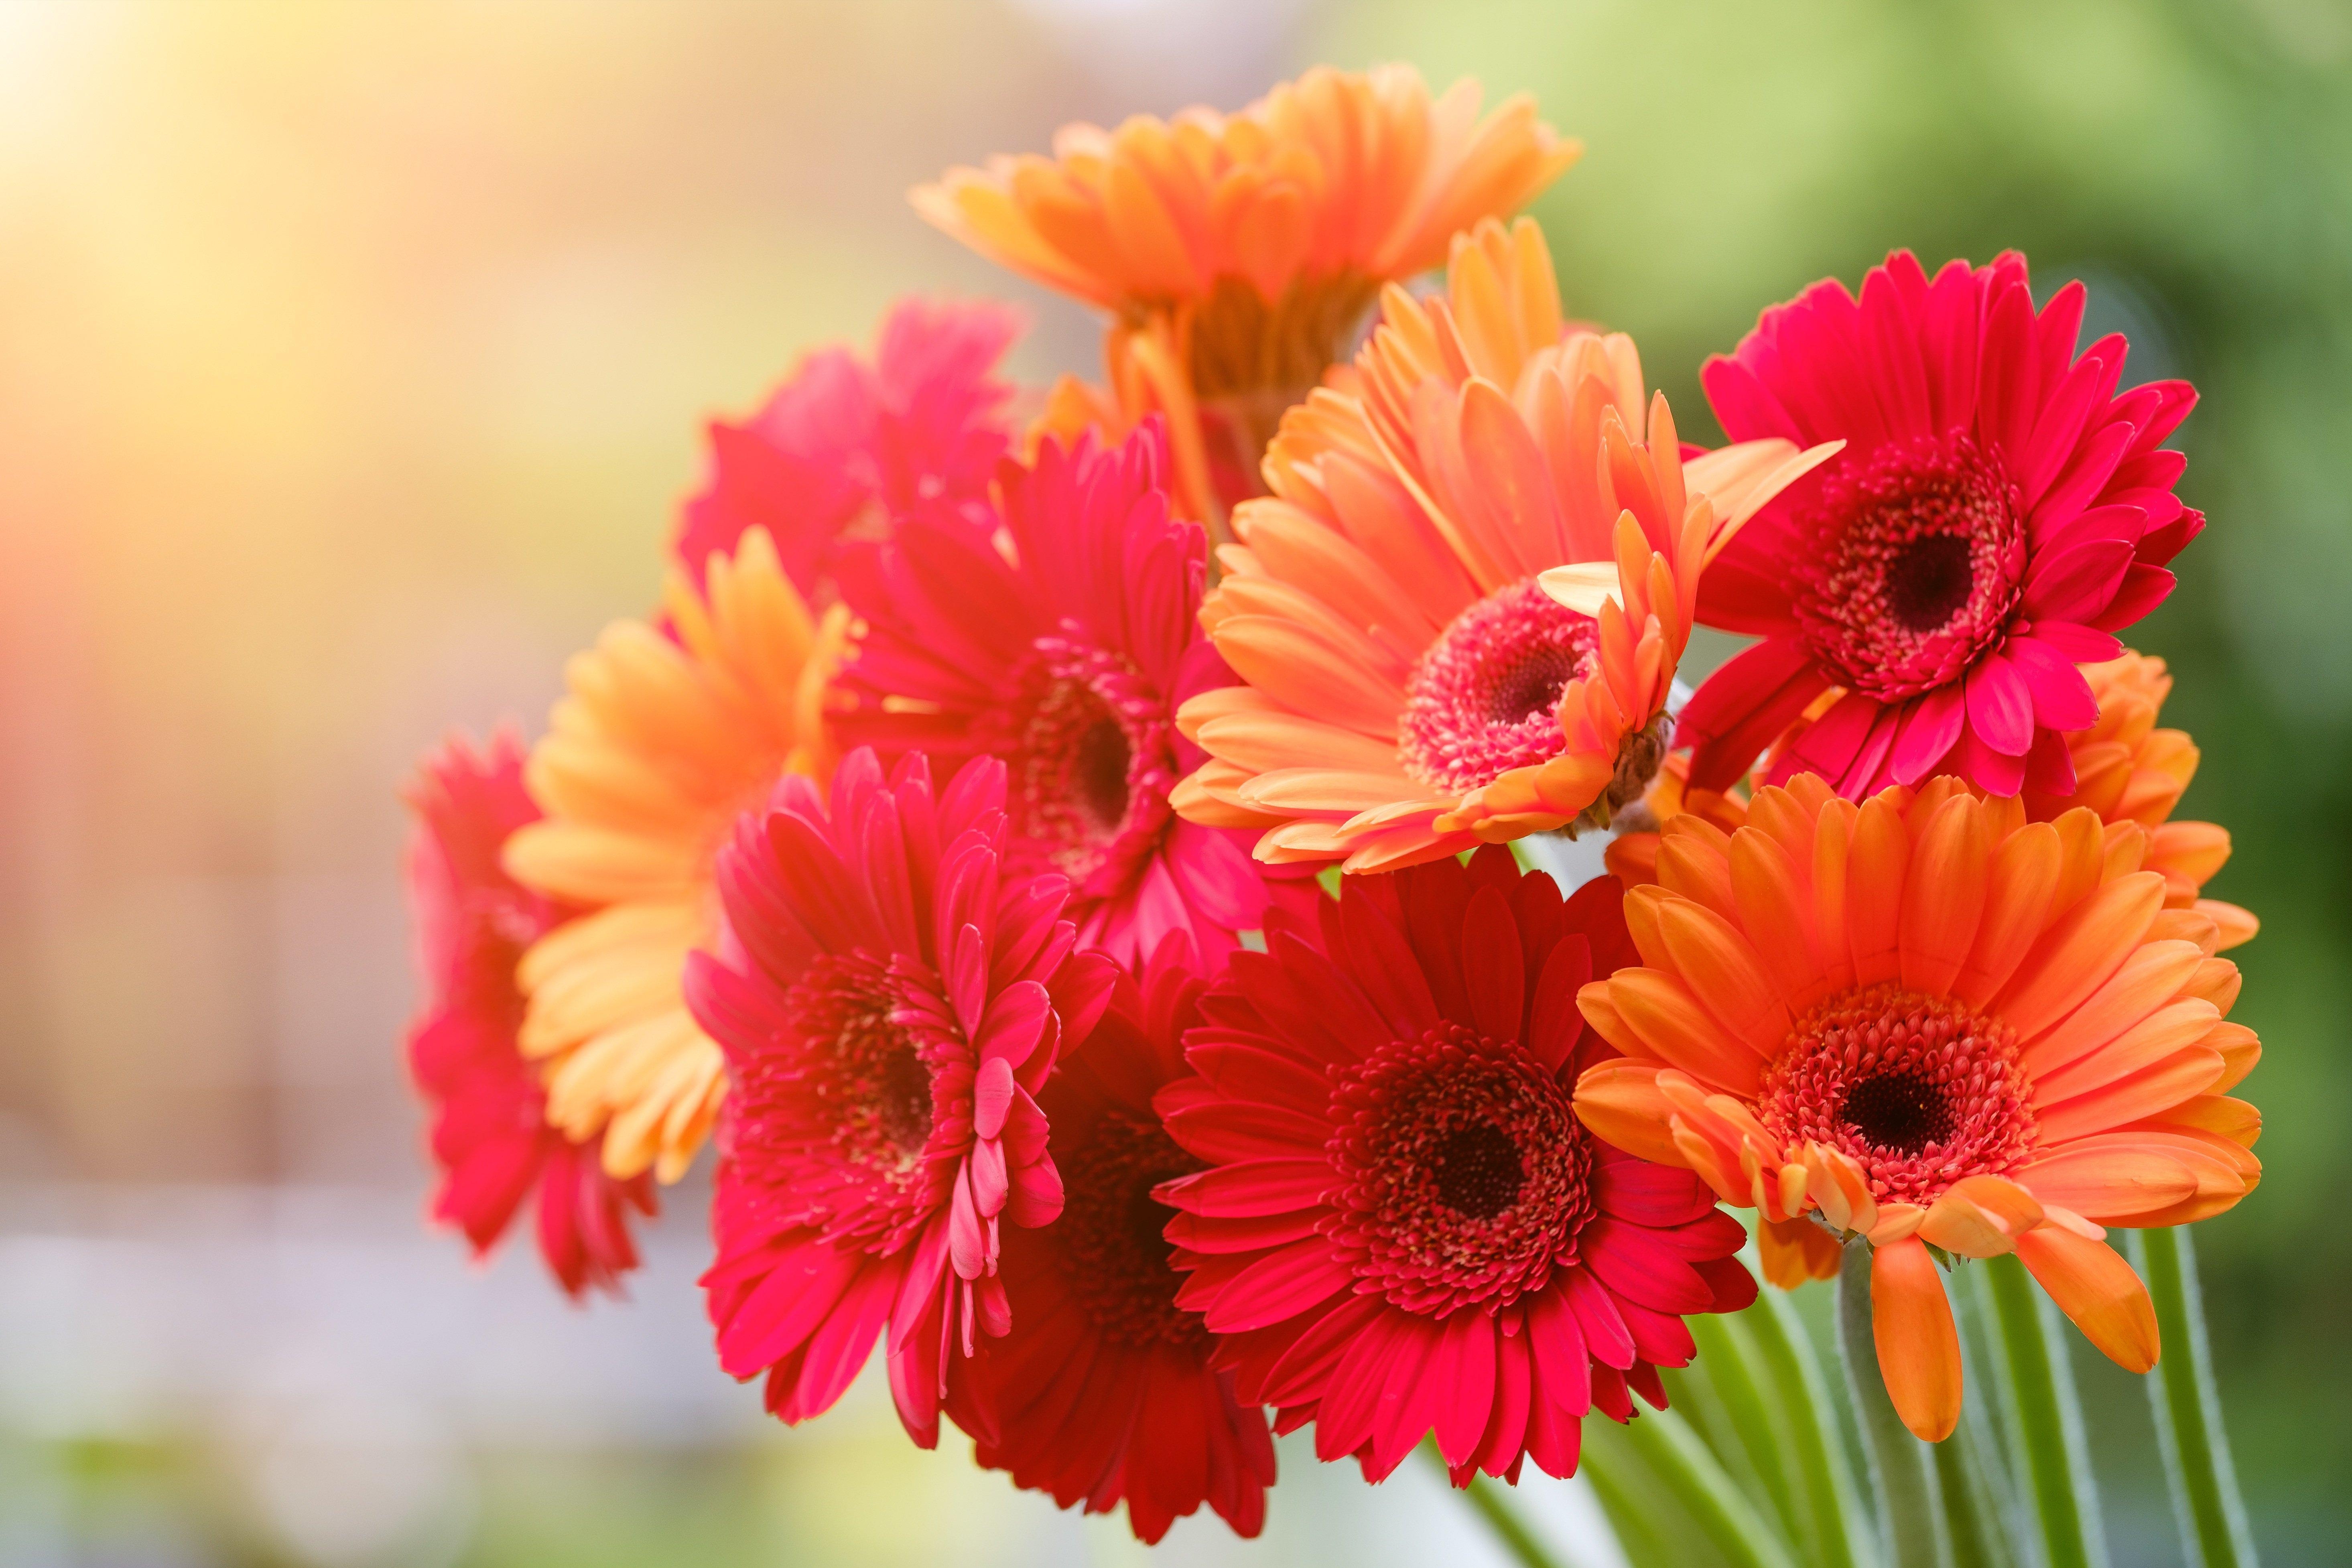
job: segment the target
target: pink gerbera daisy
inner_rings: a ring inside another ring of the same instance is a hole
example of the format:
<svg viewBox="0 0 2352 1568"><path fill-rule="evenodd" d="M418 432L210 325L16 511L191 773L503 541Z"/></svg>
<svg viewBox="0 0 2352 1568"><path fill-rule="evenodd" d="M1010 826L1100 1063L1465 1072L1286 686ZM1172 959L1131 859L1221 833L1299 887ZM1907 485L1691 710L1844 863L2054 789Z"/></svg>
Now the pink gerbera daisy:
<svg viewBox="0 0 2352 1568"><path fill-rule="evenodd" d="M768 1408L789 1424L823 1413L850 1384L887 1323L892 1394L910 1436L930 1447L950 1372L974 1349L976 1329L1002 1335L1009 1324L998 1268L1002 1224L1041 1226L1059 1213L1063 1197L1035 1095L1064 1047L1083 1040L1107 1002L1115 971L1100 955L1077 953L1060 878L1012 876L1003 864L1005 769L990 759L970 763L936 798L926 759L909 756L886 779L871 752L859 751L840 766L828 805L804 777L785 777L766 813L747 813L718 866L728 957L689 956L686 989L695 1017L725 1051L730 1079L713 1208L718 1258L704 1279L723 1368L740 1379L766 1372Z"/></svg>
<svg viewBox="0 0 2352 1568"><path fill-rule="evenodd" d="M411 1072L434 1110L430 1149L444 1175L430 1211L436 1221L459 1227L479 1257L494 1247L526 1198L536 1195L538 1244L547 1265L566 1291L576 1298L592 1286L617 1293L619 1277L638 1265L626 1216L656 1212L649 1177L614 1179L603 1170L596 1142L575 1144L545 1121L545 1095L534 1068L517 1048L524 1005L514 976L522 952L573 911L516 883L500 867L500 851L510 833L541 816L522 784L524 750L513 733L501 731L479 752L456 736L427 755L404 795L418 821L407 855L407 880L425 998L405 1040Z"/></svg>
<svg viewBox="0 0 2352 1568"><path fill-rule="evenodd" d="M1843 454L1763 510L1714 563L1700 591L1701 621L1765 638L1713 675L1682 714L1680 737L1695 745L1694 786L1724 789L1825 689L1843 695L1772 767L1771 782L1814 771L1850 799L1949 771L1999 795L2072 792L2072 765L2062 732L2091 725L2097 707L2077 663L2117 657L2116 633L2160 605L2174 583L2165 565L2203 526L2172 492L2185 458L2160 447L2195 402L2185 382L2150 382L2116 395L2126 344L2114 334L2075 353L2085 290L2070 283L2035 314L2023 257L2009 252L1982 269L1954 260L1930 281L1911 252L1898 251L1866 275L1859 301L1832 279L1766 312L1732 356L1709 360L1702 382L1731 438L1844 439Z"/></svg>
<svg viewBox="0 0 2352 1568"><path fill-rule="evenodd" d="M1038 1099L1052 1125L1051 1152L1065 1185L1065 1210L1053 1226L1006 1233L1003 1270L1014 1326L975 1362L974 1381L994 1428L979 1432L978 1461L1089 1512L1110 1511L1124 1499L1134 1534L1154 1543L1174 1521L1206 1502L1244 1538L1258 1534L1276 1463L1263 1410L1235 1400L1233 1374L1211 1367L1212 1339L1199 1314L1174 1302L1181 1280L1161 1231L1173 1212L1152 1196L1158 1183L1201 1169L1202 1163L1172 1142L1151 1104L1159 1088L1186 1072L1180 1039L1197 1022L1203 983L1192 973L1189 955L1171 942L1147 964L1140 987L1124 981L1111 1007L1082 1049L1066 1058Z"/></svg>
<svg viewBox="0 0 2352 1568"><path fill-rule="evenodd" d="M1207 542L1199 525L1171 520L1164 481L1165 448L1156 419L1118 446L1042 444L1034 465L1003 465L1000 538L927 516L906 520L889 541L845 563L843 592L867 628L840 681L850 706L835 717L844 745L872 744L885 758L920 749L941 761L986 752L1010 766L1008 864L1018 872L1055 871L1069 879L1081 940L1132 967L1172 931L1184 934L1203 963L1233 947L1235 932L1260 925L1267 892L1243 835L1178 820L1168 803L1171 787L1204 755L1176 731L1172 715L1184 699L1233 679L1198 625Z"/></svg>
<svg viewBox="0 0 2352 1568"><path fill-rule="evenodd" d="M1323 916L1320 948L1278 921L1266 954L1236 953L1186 1046L1198 1077L1176 1081L1157 1098L1174 1140L1211 1167L1160 1189L1183 1213L1169 1226L1178 1266L1193 1271L1177 1301L1203 1311L1245 1398L1279 1405L1283 1431L1314 1420L1318 1458L1358 1457L1369 1479L1381 1479L1430 1431L1460 1485L1477 1470L1515 1479L1526 1457L1554 1476L1573 1472L1587 1409L1630 1419L1632 1391L1664 1407L1658 1367L1686 1365L1695 1350L1681 1314L1743 1308L1756 1287L1734 1257L1745 1236L1696 1180L1608 1148L1584 1131L1570 1104L1579 1068L1614 1052L1587 1031L1574 1002L1580 986L1634 959L1614 879L1596 879L1564 904L1548 875L1518 876L1507 848L1486 847L1465 866L1447 858L1386 876L1348 878Z"/></svg>
<svg viewBox="0 0 2352 1568"><path fill-rule="evenodd" d="M911 299L899 302L886 318L871 364L844 345L808 354L750 421L709 424L710 458L706 486L684 508L675 552L697 581L711 553L730 554L748 528L766 527L793 583L804 595L818 596L844 541L874 534L890 520L917 512L958 516L986 524L988 483L1009 441L1003 409L1012 389L992 372L1023 324L1018 311L998 304L935 302Z"/></svg>

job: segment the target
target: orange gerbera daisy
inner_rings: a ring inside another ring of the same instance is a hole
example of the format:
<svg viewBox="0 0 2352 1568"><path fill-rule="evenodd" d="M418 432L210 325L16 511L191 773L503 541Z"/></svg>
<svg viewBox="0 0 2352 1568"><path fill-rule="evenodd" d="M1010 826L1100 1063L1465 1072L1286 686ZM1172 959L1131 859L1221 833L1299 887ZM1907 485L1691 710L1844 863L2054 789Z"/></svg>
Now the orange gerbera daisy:
<svg viewBox="0 0 2352 1568"><path fill-rule="evenodd" d="M818 773L822 763L821 692L845 611L818 626L782 571L768 531L751 528L730 554L712 553L701 593L673 569L663 596L669 635L636 620L616 623L567 668L570 694L553 707L550 731L531 752L525 783L546 819L518 829L504 850L507 869L526 887L593 910L549 932L522 955L517 976L529 999L520 1048L545 1064L549 1121L580 1142L602 1132L605 1169L622 1178L653 1168L663 1182L677 1180L708 1133L725 1089L723 1057L686 1010L680 984L686 953L709 946L717 928L713 863L740 810L761 800L783 773Z"/></svg>
<svg viewBox="0 0 2352 1568"><path fill-rule="evenodd" d="M1241 544L1220 552L1225 574L1201 614L1218 649L1244 683L1188 700L1178 721L1212 756L1176 794L1179 809L1196 822L1265 828L1256 854L1272 861L1343 859L1349 871L1384 870L1537 832L1605 823L1648 783L1667 743L1662 717L1706 563L1765 500L1833 450L1759 440L1684 461L1664 396L1644 403L1639 358L1630 339L1565 327L1542 234L1525 218L1509 230L1492 219L1455 241L1445 298L1423 301L1390 287L1380 327L1356 361L1360 394L1322 388L1286 417L1265 468L1275 497L1244 503L1234 521Z"/></svg>
<svg viewBox="0 0 2352 1568"><path fill-rule="evenodd" d="M2071 796L2050 796L2028 788L2023 795L2030 816L2043 821L2074 806L2089 806L2109 824L2135 823L2147 830L2148 845L2143 865L2165 877L2167 908L2196 908L2214 921L2224 950L2250 940L2260 929L2255 915L2237 905L2200 897L2202 887L2227 863L2231 847L2229 831L2216 823L2171 820L2171 814L2194 775L2201 754L2186 731L2155 726L2173 682L2163 659L2127 651L2116 659L2081 667L2099 708L2095 724L2068 736L2077 784Z"/></svg>
<svg viewBox="0 0 2352 1568"><path fill-rule="evenodd" d="M1721 1197L1779 1226L1815 1220L1843 1241L1873 1246L1874 1334L1890 1396L1910 1430L1933 1441L1951 1432L1962 1402L1959 1347L1931 1248L1979 1259L2014 1252L2090 1341L2127 1370L2146 1372L2159 1351L2148 1295L2101 1227L2179 1225L2229 1209L2259 1180L2257 1111L2227 1095L2260 1056L2255 1034L2223 1018L2241 985L2209 916L2165 906L2165 878L2143 868L2144 833L2111 830L2084 807L2034 824L2014 798L1979 799L1956 777L1887 790L1856 806L1811 773L1756 794L1746 826L1728 836L1688 814L1667 824L1658 855L1659 883L1627 894L1627 922L1643 963L1584 987L1579 1001L1589 1022L1628 1058L1589 1069L1577 1089L1578 1113L1598 1135L1632 1152L1696 1170Z"/></svg>
<svg viewBox="0 0 2352 1568"><path fill-rule="evenodd" d="M1318 68L1234 115L1194 107L1168 121L1137 115L1112 131L1075 123L1056 133L1053 156L995 157L985 169L958 168L911 194L919 212L943 229L1007 267L1112 313L1108 354L1118 420L1129 425L1156 407L1169 415L1183 500L1194 515L1210 516L1213 462L1246 480L1282 410L1306 395L1341 352L1382 284L1438 266L1454 232L1519 207L1574 162L1582 149L1538 120L1532 99L1517 95L1481 121L1479 86L1465 79L1433 100L1415 68L1389 65L1360 75Z"/></svg>

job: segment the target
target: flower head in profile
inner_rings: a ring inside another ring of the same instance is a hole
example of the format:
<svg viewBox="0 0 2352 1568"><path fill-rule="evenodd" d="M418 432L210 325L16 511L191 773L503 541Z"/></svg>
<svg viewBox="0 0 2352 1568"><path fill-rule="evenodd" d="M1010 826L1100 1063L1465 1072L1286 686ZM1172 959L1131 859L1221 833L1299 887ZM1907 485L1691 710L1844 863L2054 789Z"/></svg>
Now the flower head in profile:
<svg viewBox="0 0 2352 1568"><path fill-rule="evenodd" d="M1005 863L1005 768L992 759L973 760L937 793L924 757L908 757L887 778L869 751L845 759L826 801L806 777L786 776L765 810L746 814L717 871L728 936L723 957L695 953L686 981L695 1016L723 1048L733 1082L713 1204L717 1259L703 1279L723 1368L740 1379L765 1373L767 1407L788 1424L819 1415L840 1398L887 1324L890 1385L903 1425L925 1447L936 1443L940 1405L982 1334L1003 1335L1010 1324L1000 1268L1003 1226L1045 1225L1061 1211L1063 1194L1036 1096L1062 1050L1083 1040L1106 1005L1116 971L1101 955L1078 952L1061 878L1014 876Z"/></svg>
<svg viewBox="0 0 2352 1568"><path fill-rule="evenodd" d="M2173 819L2172 813L2196 773L2200 752L2186 731L2156 725L2173 682L2163 659L2127 651L2116 659L2084 668L2100 713L2092 727L2067 734L2076 784L2069 795L2051 795L2028 788L2023 796L2030 817L2049 820L2075 806L2088 806L2110 825L2131 822L2147 830L2147 845L2142 866L2165 877L2167 908L2193 908L2215 921L2223 951L2252 939L2260 928L2256 916L2238 905L2201 897L2202 887L2225 866L2231 850L2229 831L2216 823Z"/></svg>
<svg viewBox="0 0 2352 1568"><path fill-rule="evenodd" d="M972 754L998 755L1010 768L1006 859L1015 873L1057 872L1071 882L1070 912L1084 942L1132 967L1172 932L1183 934L1200 963L1212 963L1262 920L1267 890L1240 834L1178 820L1168 803L1173 784L1202 755L1174 727L1176 708L1192 694L1232 679L1198 626L1206 539L1199 525L1171 520L1162 477L1164 450L1155 421L1117 447L1042 445L1033 464L1003 466L999 538L952 522L915 517L849 564L843 586L866 630L842 676L835 725L844 745L872 745L887 761L919 749L945 766Z"/></svg>
<svg viewBox="0 0 2352 1568"><path fill-rule="evenodd" d="M664 599L670 636L637 621L617 622L567 668L570 694L553 707L550 732L535 746L524 776L546 819L519 827L504 851L504 865L521 885L585 911L533 943L518 970L528 1001L520 1045L546 1073L550 1120L576 1142L602 1137L605 1169L624 1178L653 1167L662 1181L677 1181L707 1135L726 1088L721 1054L689 1016L679 990L685 956L715 939L712 863L740 812L763 802L782 773L822 769L821 692L841 616L818 626L782 569L766 530L751 529L730 554L711 555L699 590L673 569Z"/></svg>
<svg viewBox="0 0 2352 1568"><path fill-rule="evenodd" d="M1244 684L1194 697L1179 720L1212 758L1177 796L1192 821L1263 829L1256 854L1275 861L1341 859L1352 872L1391 868L1537 832L1606 823L1646 785L1668 744L1664 711L1706 564L1757 508L1828 454L1770 437L1685 460L1664 397L1646 402L1631 340L1564 328L1547 248L1532 222L1488 223L1456 244L1445 297L1421 301L1391 288L1378 331L1357 360L1360 395L1322 390L1286 417L1265 467L1276 495L1241 507L1224 576L1202 613L1214 644Z"/></svg>
<svg viewBox="0 0 2352 1568"><path fill-rule="evenodd" d="M2071 283L2035 313L2023 258L2010 252L1982 269L1955 260L1930 279L1907 250L1866 275L1859 301L1832 279L1766 312L1732 356L1709 360L1702 379L1717 416L1732 437L1847 442L1842 456L1757 519L1706 577L1698 615L1705 624L1763 637L1710 678L1682 714L1683 737L1696 748L1695 784L1718 790L1747 772L1767 742L1826 689L1842 697L1775 765L1774 779L1816 772L1849 798L1953 772L1998 795L2068 793L2073 784L2063 732L2091 726L2097 708L2078 664L2117 656L2115 636L2162 603L2174 583L2166 564L2203 526L2172 492L2186 459L2161 446L2195 401L2185 382L2152 382L2116 395L2126 347L2118 334L2075 353L2085 290Z"/></svg>
<svg viewBox="0 0 2352 1568"><path fill-rule="evenodd" d="M1583 989L1582 1013L1625 1057L1585 1069L1575 1095L1585 1125L1617 1147L1696 1170L1716 1194L1775 1226L1819 1222L1837 1239L1871 1245L1874 1340L1890 1396L1911 1431L1936 1441L1951 1432L1962 1404L1959 1347L1932 1248L1976 1259L2014 1253L2092 1342L2126 1368L2144 1373L2158 1357L2157 1322L2147 1293L2102 1227L2176 1226L2227 1210L2258 1181L2256 1111L2227 1095L2260 1056L2252 1031L2225 1020L2241 982L2204 913L2165 907L2165 878L2141 867L2144 834L2109 831L2088 808L2032 824L2015 797L1978 798L1953 776L1845 802L1816 775L1758 792L1744 826L1727 836L1690 815L1667 823L1656 858L1660 882L1627 894L1624 913L1642 962Z"/></svg>
<svg viewBox="0 0 2352 1568"><path fill-rule="evenodd" d="M1139 985L1127 981L1083 1047L1065 1058L1037 1099L1051 1125L1050 1152L1064 1185L1063 1213L1051 1226L1004 1232L1003 1273L1013 1321L1009 1334L983 1344L973 1367L974 1398L991 1419L976 1425L978 1462L1094 1513L1126 1504L1133 1533L1150 1543L1205 1501L1244 1538L1258 1534L1276 1464L1264 1411L1235 1398L1233 1374L1212 1368L1213 1340L1199 1315L1174 1303L1183 1276L1172 1267L1163 1227L1174 1213L1151 1195L1158 1184L1199 1170L1203 1163L1171 1142L1151 1103L1156 1090L1185 1072L1181 1037L1198 1022L1202 990L1188 954L1168 944L1144 966Z"/></svg>
<svg viewBox="0 0 2352 1568"><path fill-rule="evenodd" d="M704 488L685 505L674 550L691 581L698 581L711 554L732 556L751 528L767 531L787 576L805 598L822 599L845 543L883 533L891 521L908 515L961 516L986 529L988 484L1010 438L1003 410L1012 390L993 371L1023 324L1017 311L997 304L937 302L910 299L897 304L885 320L871 363L844 346L808 354L751 420L709 424L709 465Z"/></svg>
<svg viewBox="0 0 2352 1568"><path fill-rule="evenodd" d="M427 755L404 794L417 824L407 855L407 880L425 996L405 1040L409 1068L434 1111L430 1149L444 1176L431 1205L435 1219L460 1228L478 1256L488 1254L527 1199L534 1200L538 1248L555 1279L575 1299L592 1287L617 1292L619 1277L637 1266L628 1214L656 1212L647 1179L617 1180L602 1170L595 1143L575 1143L547 1123L539 1073L517 1048L524 1005L514 977L521 952L573 911L515 882L499 865L499 851L511 834L541 815L522 785L522 747L510 733L499 732L480 752L456 737Z"/></svg>
<svg viewBox="0 0 2352 1568"><path fill-rule="evenodd" d="M1173 1140L1209 1167L1160 1189L1182 1212L1167 1231L1190 1275L1177 1304L1203 1311L1245 1399L1278 1405L1283 1431L1314 1421L1318 1458L1358 1457L1368 1479L1381 1479L1430 1432L1459 1485L1477 1471L1516 1479L1526 1458L1554 1476L1573 1472L1588 1409L1628 1420L1633 1391L1664 1406L1657 1368L1687 1364L1695 1350L1683 1314L1741 1309L1755 1285L1733 1257L1745 1236L1696 1176L1604 1147L1580 1126L1570 1104L1577 1070L1611 1048L1588 1032L1573 1004L1578 988L1631 956L1614 881L1597 879L1563 904L1549 876L1518 876L1507 850L1488 847L1465 866L1447 858L1384 878L1347 878L1316 942L1278 923L1266 953L1237 952L1186 1042L1195 1076L1165 1088L1157 1100Z"/></svg>
<svg viewBox="0 0 2352 1568"><path fill-rule="evenodd" d="M1341 353L1381 286L1441 264L1453 234L1520 207L1573 163L1581 149L1538 121L1532 100L1517 96L1481 120L1479 87L1465 79L1434 100L1412 68L1389 65L1361 75L1318 68L1234 115L1191 108L1169 121L1137 115L1112 131L1075 123L1056 134L1053 157L996 158L985 169L958 168L912 194L917 208L934 224L1005 266L1102 309L1113 318L1108 352L1114 391L1129 421L1154 408L1170 417L1184 513L1210 516L1212 446L1234 442L1248 456L1234 469L1245 478L1283 408L1304 395Z"/></svg>

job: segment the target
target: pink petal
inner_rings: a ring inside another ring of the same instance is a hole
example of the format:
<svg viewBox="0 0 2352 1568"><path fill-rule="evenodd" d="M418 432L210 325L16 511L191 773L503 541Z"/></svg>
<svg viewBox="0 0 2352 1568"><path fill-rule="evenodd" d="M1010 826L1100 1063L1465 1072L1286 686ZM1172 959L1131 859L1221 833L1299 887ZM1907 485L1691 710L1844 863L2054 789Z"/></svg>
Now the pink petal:
<svg viewBox="0 0 2352 1568"><path fill-rule="evenodd" d="M2031 690L2014 666L2002 654L1991 653L1981 658L1966 678L1968 720L1971 730L1991 751L2021 758L2032 745L2034 709Z"/></svg>

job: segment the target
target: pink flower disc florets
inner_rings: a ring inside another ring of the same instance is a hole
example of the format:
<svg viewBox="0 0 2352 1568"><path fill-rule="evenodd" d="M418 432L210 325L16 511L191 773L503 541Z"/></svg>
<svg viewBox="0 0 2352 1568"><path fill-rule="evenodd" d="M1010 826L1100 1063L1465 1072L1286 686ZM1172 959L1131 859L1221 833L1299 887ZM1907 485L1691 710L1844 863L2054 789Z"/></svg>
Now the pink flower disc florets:
<svg viewBox="0 0 2352 1568"><path fill-rule="evenodd" d="M1810 559L1796 569L1791 607L1807 642L1842 684L1885 701L1901 700L1958 679L1979 656L1999 644L2021 594L2028 552L2021 496L1998 465L1964 434L1890 443L1873 455L1868 466L1839 470L1828 479L1801 524L1816 542Z"/></svg>
<svg viewBox="0 0 2352 1568"><path fill-rule="evenodd" d="M1168 796L1177 775L1166 700L1122 655L1066 637L1042 637L1014 679L1020 699L991 717L990 733L977 737L982 749L1008 758L1011 770L1010 808L1014 830L1007 858L1024 872L1053 871L1068 879L1079 898L1107 896L1129 883L1158 848L1171 816Z"/></svg>
<svg viewBox="0 0 2352 1568"><path fill-rule="evenodd" d="M1860 1164L1877 1200L1927 1205L1966 1175L2007 1173L2034 1147L2034 1122L2011 1029L1948 997L1931 996L1888 983L1829 997L1801 1019L1780 1056L1766 1070L1759 1099L1760 1120L1788 1148L1815 1141L1851 1156Z"/></svg>
<svg viewBox="0 0 2352 1568"><path fill-rule="evenodd" d="M1552 601L1532 580L1502 589L1461 611L1416 662L1408 684L1408 703L1400 723L1400 752L1407 771L1423 782L1454 792L1483 787L1510 770L1542 763L1559 753L1566 742L1556 716L1559 700L1571 681L1588 673L1598 639L1597 623Z"/></svg>

